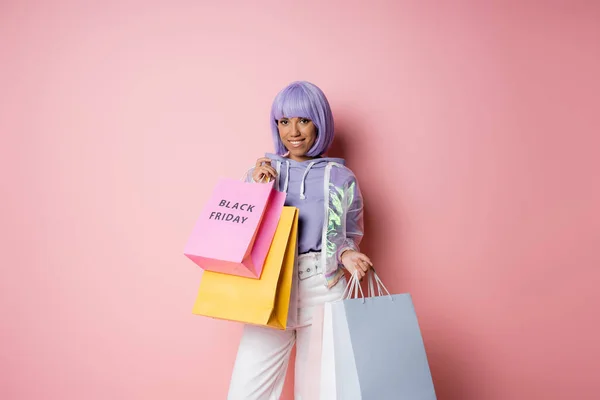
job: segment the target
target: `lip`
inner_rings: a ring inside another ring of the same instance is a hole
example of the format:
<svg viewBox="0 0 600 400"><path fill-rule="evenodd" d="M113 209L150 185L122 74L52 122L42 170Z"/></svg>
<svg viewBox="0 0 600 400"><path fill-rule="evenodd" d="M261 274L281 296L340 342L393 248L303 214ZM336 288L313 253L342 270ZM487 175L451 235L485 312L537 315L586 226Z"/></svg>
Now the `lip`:
<svg viewBox="0 0 600 400"><path fill-rule="evenodd" d="M296 139L294 140L288 140L288 144L289 142L291 146L295 148L302 146L303 143L305 139Z"/></svg>

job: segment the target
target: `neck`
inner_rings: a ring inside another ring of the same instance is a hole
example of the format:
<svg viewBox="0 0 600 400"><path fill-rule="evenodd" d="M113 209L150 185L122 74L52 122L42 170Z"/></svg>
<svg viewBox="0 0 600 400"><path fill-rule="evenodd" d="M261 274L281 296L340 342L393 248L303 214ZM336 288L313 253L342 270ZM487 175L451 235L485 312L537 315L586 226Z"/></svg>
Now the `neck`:
<svg viewBox="0 0 600 400"><path fill-rule="evenodd" d="M291 154L287 156L292 160L299 162L302 162L314 159L316 157L304 156L299 156L291 155Z"/></svg>

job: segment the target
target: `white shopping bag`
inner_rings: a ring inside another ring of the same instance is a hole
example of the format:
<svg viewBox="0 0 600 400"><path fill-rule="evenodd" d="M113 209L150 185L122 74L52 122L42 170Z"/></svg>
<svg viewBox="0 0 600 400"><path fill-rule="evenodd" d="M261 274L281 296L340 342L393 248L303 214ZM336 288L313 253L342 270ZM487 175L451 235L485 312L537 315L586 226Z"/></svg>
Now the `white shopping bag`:
<svg viewBox="0 0 600 400"><path fill-rule="evenodd" d="M338 399L336 392L336 373L334 347L334 338L331 307L331 303L325 303L323 313L322 342L321 350L322 352L321 358L320 393L320 400L334 400Z"/></svg>

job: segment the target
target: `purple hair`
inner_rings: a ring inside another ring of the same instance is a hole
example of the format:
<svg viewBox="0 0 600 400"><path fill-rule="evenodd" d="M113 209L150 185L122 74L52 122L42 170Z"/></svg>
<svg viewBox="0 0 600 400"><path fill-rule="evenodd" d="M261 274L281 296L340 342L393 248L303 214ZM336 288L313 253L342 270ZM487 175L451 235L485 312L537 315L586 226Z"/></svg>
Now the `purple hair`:
<svg viewBox="0 0 600 400"><path fill-rule="evenodd" d="M322 90L315 85L305 81L298 81L290 84L278 93L274 100L271 111L270 120L276 155L284 155L287 151L280 138L277 125L277 121L283 117L290 118L298 117L310 119L316 127L317 131L317 138L312 148L308 151L307 155L311 157L316 157L321 155L327 151L333 142L334 136L334 122L332 113L327 99Z"/></svg>

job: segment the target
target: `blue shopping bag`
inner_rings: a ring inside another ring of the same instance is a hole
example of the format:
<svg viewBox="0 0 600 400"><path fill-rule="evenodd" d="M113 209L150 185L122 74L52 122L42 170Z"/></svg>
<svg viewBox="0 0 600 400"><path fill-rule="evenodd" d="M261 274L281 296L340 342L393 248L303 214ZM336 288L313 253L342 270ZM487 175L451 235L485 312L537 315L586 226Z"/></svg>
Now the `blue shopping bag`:
<svg viewBox="0 0 600 400"><path fill-rule="evenodd" d="M356 295L362 292L358 278L352 276L343 299L325 305L323 339L323 363L331 362L331 353L334 358L335 372L325 371L326 376L322 376L321 400L325 400L323 394L327 393L329 399L358 400L437 400L424 345L414 306L410 294L391 295L383 285L376 273L372 270L369 274L369 293L367 297ZM350 298L354 290L355 298ZM378 295L374 295L376 286Z"/></svg>

